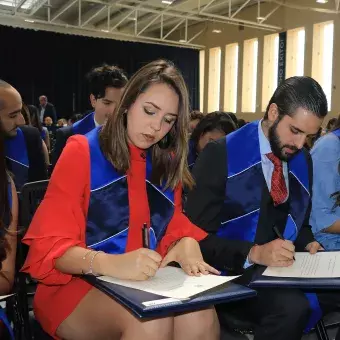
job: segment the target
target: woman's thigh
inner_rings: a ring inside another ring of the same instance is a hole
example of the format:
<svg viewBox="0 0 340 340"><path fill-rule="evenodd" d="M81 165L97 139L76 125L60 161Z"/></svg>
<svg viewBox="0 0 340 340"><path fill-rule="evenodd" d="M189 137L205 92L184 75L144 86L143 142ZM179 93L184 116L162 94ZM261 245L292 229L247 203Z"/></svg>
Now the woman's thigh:
<svg viewBox="0 0 340 340"><path fill-rule="evenodd" d="M174 326L172 317L142 321L138 319L125 308L105 294L93 287L81 301L75 309L60 325L57 330L57 336L66 340L86 340L99 339L104 340L108 339L112 340L116 339L133 340L137 335L139 340L147 339L170 340L173 338L173 330Z"/></svg>

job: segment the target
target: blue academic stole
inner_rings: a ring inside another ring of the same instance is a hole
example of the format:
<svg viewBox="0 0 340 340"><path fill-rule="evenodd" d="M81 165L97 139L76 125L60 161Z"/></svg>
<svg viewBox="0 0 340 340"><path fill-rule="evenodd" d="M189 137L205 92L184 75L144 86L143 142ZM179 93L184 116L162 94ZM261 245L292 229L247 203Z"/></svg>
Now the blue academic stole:
<svg viewBox="0 0 340 340"><path fill-rule="evenodd" d="M128 196L128 186L126 174L118 173L114 168L111 163L107 161L100 148L99 143L99 134L100 128L96 128L86 135L89 144L90 152L91 181L90 198L87 220L86 239L87 245L93 249L102 251L112 254L121 254L125 252L129 227L129 218L130 210ZM164 235L167 227L174 213L174 191L171 189L164 190L164 186L157 186L151 182L152 165L151 156L148 152L146 162L146 186L148 201L150 212L150 248L154 250Z"/></svg>
<svg viewBox="0 0 340 340"><path fill-rule="evenodd" d="M340 129L337 129L333 131L331 132L338 137L340 140Z"/></svg>
<svg viewBox="0 0 340 340"><path fill-rule="evenodd" d="M254 242L258 225L263 188L264 181L262 167L258 131L258 126L259 122L256 121L248 124L239 130L226 136L227 158L227 169L228 169L225 193L225 198L222 215L222 222L217 235L224 238L241 240ZM294 242L303 224L310 201L308 164L305 156L303 152L299 152L295 157L288 162L289 178L289 196L290 200L288 216L285 228L283 235L285 239L290 240ZM306 293L312 312L308 325L306 329L310 330L318 321L323 316L320 308L316 294Z"/></svg>
<svg viewBox="0 0 340 340"><path fill-rule="evenodd" d="M77 134L84 135L86 134L95 128L94 116L94 112L92 112L82 119L73 124L72 128L73 134L73 135Z"/></svg>
<svg viewBox="0 0 340 340"><path fill-rule="evenodd" d="M18 192L24 184L28 182L28 178L29 162L26 144L25 138L23 133L21 129L17 127L17 136L10 138L5 139L5 153L7 160L9 164L9 170L13 173L14 177L14 182Z"/></svg>

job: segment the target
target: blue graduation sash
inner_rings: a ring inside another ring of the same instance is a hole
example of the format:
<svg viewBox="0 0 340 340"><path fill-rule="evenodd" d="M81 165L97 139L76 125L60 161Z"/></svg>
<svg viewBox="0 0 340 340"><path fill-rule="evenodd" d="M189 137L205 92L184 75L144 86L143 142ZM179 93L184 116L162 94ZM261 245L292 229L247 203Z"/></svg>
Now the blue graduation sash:
<svg viewBox="0 0 340 340"><path fill-rule="evenodd" d="M26 144L25 138L23 133L21 129L17 127L17 135L14 137L5 139L5 152L7 160L9 163L9 169L14 175L14 182L18 192L24 184L28 182L28 178L29 162Z"/></svg>
<svg viewBox="0 0 340 340"><path fill-rule="evenodd" d="M224 238L242 240L254 242L256 234L260 212L264 179L263 176L258 131L258 126L259 122L255 121L246 125L242 128L235 132L226 136L227 158L227 169L228 169L225 193L225 198L222 216L222 222L217 235ZM302 227L308 207L310 202L308 164L303 152L300 152L288 162L289 178L289 192L290 204L287 221L283 235L285 239L295 241L301 227ZM323 316L320 308L316 294L306 293L312 312L306 330L310 330L318 321Z"/></svg>
<svg viewBox="0 0 340 340"><path fill-rule="evenodd" d="M74 135L77 134L84 135L86 134L95 128L94 116L94 112L92 112L82 119L73 124L72 129Z"/></svg>
<svg viewBox="0 0 340 340"><path fill-rule="evenodd" d="M107 160L100 149L98 136L100 127L93 130L86 135L89 144L90 152L91 181L90 198L87 221L86 240L87 245L96 250L100 250L112 254L120 254L125 252L126 245L129 227L129 216L130 210L128 198L128 187L126 174L118 173ZM174 192L170 189L164 190L164 186L158 186L151 183L152 164L151 159L151 154L148 152L146 162L146 187L150 212L150 249L156 249L159 242L164 235L167 227L174 213Z"/></svg>
<svg viewBox="0 0 340 340"><path fill-rule="evenodd" d="M333 131L331 132L338 137L340 140L340 129L337 129Z"/></svg>

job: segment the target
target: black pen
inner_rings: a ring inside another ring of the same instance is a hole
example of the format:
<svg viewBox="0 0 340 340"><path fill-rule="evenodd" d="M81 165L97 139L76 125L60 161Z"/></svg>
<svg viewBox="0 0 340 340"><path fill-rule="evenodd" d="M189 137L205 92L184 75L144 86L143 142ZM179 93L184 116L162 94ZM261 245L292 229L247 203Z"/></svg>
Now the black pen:
<svg viewBox="0 0 340 340"><path fill-rule="evenodd" d="M277 227L277 226L274 225L273 228L273 230L279 239L280 238L281 240L285 240L283 236ZM293 256L293 260L295 261L295 256Z"/></svg>
<svg viewBox="0 0 340 340"><path fill-rule="evenodd" d="M145 248L150 249L150 245L149 228L147 227L147 223L144 223L142 229L142 238L143 248Z"/></svg>

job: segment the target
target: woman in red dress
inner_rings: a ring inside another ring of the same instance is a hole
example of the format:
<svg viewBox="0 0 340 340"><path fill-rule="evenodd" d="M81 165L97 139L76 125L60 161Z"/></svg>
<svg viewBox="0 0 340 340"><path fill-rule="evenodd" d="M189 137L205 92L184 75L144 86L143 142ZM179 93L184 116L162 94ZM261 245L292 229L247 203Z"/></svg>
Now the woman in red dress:
<svg viewBox="0 0 340 340"><path fill-rule="evenodd" d="M219 324L213 307L198 311L144 321L140 321L121 305L84 281L75 276L83 273L90 274L107 275L121 279L144 280L155 275L159 267L165 266L172 261L177 261L188 275L197 275L218 272L203 261L198 242L208 235L195 226L182 214L181 199L181 185L193 186L193 181L187 166L187 134L189 119L188 95L184 80L179 72L171 63L160 60L146 65L137 72L128 83L120 103L103 128L96 128L85 136L75 136L70 139L54 171L46 194L24 239L30 248L23 270L39 281L34 303L35 314L45 331L55 338L82 340L93 339L203 340L219 338ZM142 248L142 228L145 222L150 230L151 249Z"/></svg>

